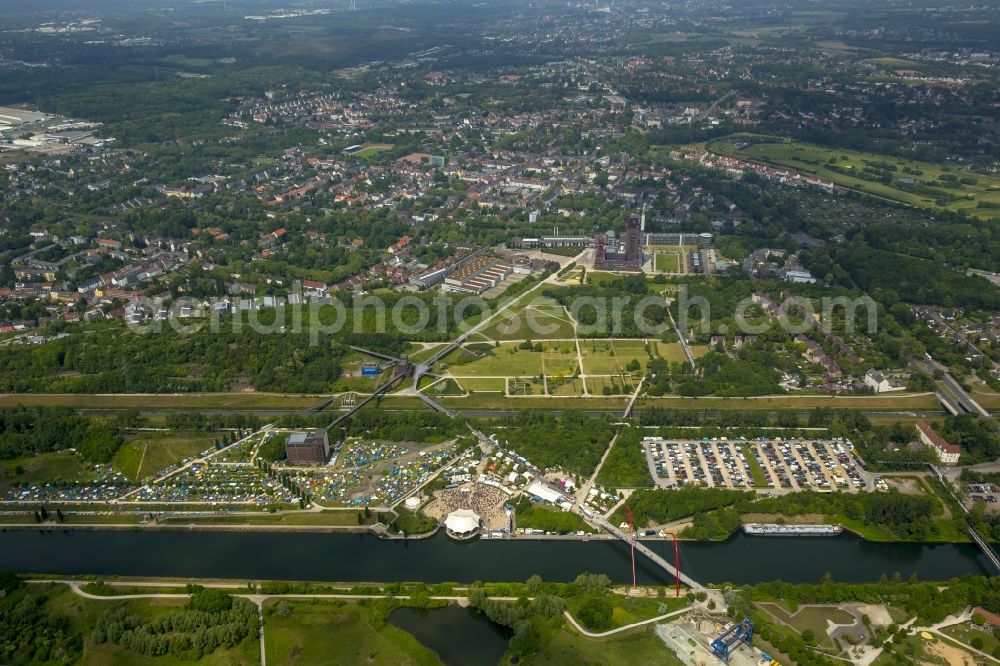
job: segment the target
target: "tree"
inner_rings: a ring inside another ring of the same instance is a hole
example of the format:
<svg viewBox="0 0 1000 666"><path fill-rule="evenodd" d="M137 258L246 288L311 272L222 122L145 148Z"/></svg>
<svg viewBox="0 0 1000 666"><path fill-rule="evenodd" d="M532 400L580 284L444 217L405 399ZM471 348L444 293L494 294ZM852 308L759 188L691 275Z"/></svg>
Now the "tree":
<svg viewBox="0 0 1000 666"><path fill-rule="evenodd" d="M590 630L601 631L610 627L613 610L611 603L605 597L593 595L586 598L577 611L578 618L583 625Z"/></svg>
<svg viewBox="0 0 1000 666"><path fill-rule="evenodd" d="M538 631L529 618L516 623L514 627L514 634L511 639L510 644L511 651L516 655L520 657L524 657L533 653L539 648L540 638Z"/></svg>

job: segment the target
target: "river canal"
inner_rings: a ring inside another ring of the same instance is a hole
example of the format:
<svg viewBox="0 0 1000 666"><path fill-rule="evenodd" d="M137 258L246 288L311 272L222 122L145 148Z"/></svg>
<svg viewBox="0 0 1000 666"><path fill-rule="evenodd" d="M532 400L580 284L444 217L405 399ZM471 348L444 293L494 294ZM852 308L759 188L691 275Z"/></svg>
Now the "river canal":
<svg viewBox="0 0 1000 666"><path fill-rule="evenodd" d="M606 574L618 583L631 582L631 568L628 547L621 542L604 540L495 540L454 543L441 534L426 540L381 540L370 535L265 531L257 532L81 530L9 530L0 532L0 569L29 573L330 581L520 581L536 573L550 581L568 581L585 571ZM985 556L972 544L872 543L846 533L836 538L750 537L738 534L723 542L681 542L681 568L702 583L730 582L740 584L780 579L790 582L817 582L828 571L839 582L867 582L898 572L905 578L915 572L921 580L941 580L966 574L994 575ZM637 572L640 583L670 583L672 578L638 553ZM646 542L672 563L673 547L670 542Z"/></svg>

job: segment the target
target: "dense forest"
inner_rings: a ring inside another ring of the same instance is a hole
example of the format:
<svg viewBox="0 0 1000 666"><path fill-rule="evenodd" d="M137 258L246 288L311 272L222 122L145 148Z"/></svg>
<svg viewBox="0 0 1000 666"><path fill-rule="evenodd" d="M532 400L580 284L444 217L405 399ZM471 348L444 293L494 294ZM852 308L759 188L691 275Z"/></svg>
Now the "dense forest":
<svg viewBox="0 0 1000 666"><path fill-rule="evenodd" d="M0 571L0 662L13 665L47 663L74 663L82 656L83 644L82 637L73 631L71 618L47 609L45 605L48 597L44 594L30 594L27 585L9 571Z"/></svg>
<svg viewBox="0 0 1000 666"><path fill-rule="evenodd" d="M983 309L1000 310L1000 291L981 278L943 268L940 262L871 248L856 241L830 252L819 250L803 253L803 261L816 276L832 275L836 281L847 287L857 286L869 293L873 298L888 307L900 301L979 310Z"/></svg>
<svg viewBox="0 0 1000 666"><path fill-rule="evenodd" d="M74 448L87 460L93 463L106 463L111 461L118 449L124 441L118 423L85 417L68 408L54 407L17 407L0 410L0 460Z"/></svg>
<svg viewBox="0 0 1000 666"><path fill-rule="evenodd" d="M888 531L892 536L904 540L923 541L941 533L942 527L934 516L941 511L933 498L898 493L876 494L819 493L807 491L772 497L759 498L755 493L712 488L685 487L674 490L638 490L630 497L629 504L638 525L662 524L693 515L693 524L682 534L689 539L718 539L726 537L741 524L740 515L746 513L776 514L783 516L817 514L858 524L875 526ZM616 514L615 521L623 517L623 508Z"/></svg>

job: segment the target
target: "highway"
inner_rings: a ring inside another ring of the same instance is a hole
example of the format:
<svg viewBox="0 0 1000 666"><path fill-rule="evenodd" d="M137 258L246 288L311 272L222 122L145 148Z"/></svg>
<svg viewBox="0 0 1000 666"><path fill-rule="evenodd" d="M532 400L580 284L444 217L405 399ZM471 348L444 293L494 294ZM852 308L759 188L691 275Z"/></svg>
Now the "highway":
<svg viewBox="0 0 1000 666"><path fill-rule="evenodd" d="M941 373L941 383L946 391L939 389L934 392L938 398L949 412L955 415L962 413L971 413L983 418L989 418L991 414L975 401L949 372L947 367L939 363L927 355L926 361L916 361L915 364L929 374Z"/></svg>

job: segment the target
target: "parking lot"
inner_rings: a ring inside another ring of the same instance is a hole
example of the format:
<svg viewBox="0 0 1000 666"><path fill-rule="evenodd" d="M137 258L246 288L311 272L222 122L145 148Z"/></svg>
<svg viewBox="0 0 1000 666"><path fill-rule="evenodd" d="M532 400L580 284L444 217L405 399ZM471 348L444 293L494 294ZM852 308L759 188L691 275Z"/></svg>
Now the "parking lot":
<svg viewBox="0 0 1000 666"><path fill-rule="evenodd" d="M998 503L998 496L1000 496L1000 488L991 484L969 484L968 488L969 498L974 502L978 502L985 503L989 505L994 505Z"/></svg>
<svg viewBox="0 0 1000 666"><path fill-rule="evenodd" d="M693 485L742 489L761 488L792 490L856 490L864 487L864 480L852 456L850 443L840 440L786 439L729 441L722 439L688 440L668 440L648 436L643 442L650 471L658 485L663 488Z"/></svg>

